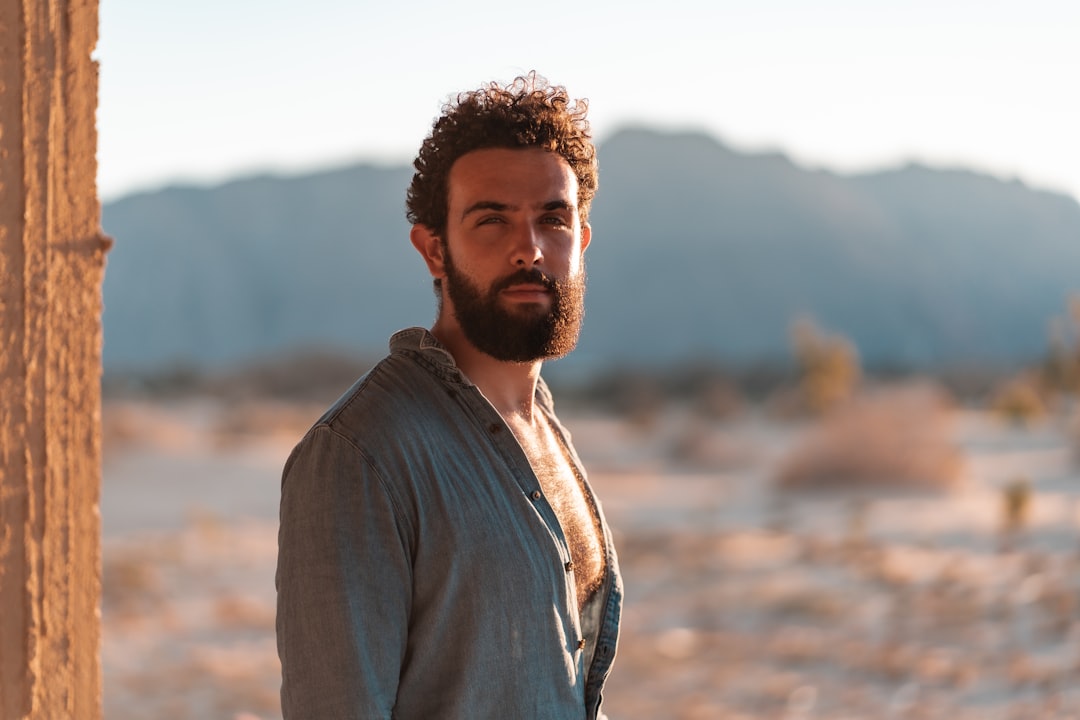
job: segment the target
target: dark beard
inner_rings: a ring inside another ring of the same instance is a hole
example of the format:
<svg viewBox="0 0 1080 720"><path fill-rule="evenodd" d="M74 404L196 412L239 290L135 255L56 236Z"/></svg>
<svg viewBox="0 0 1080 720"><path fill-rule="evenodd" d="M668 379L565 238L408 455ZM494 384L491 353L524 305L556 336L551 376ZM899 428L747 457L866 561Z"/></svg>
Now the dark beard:
<svg viewBox="0 0 1080 720"><path fill-rule="evenodd" d="M579 337L584 311L585 271L563 281L554 281L539 270L520 270L492 284L486 294L455 268L448 252L445 256L446 288L454 308L454 314L466 337L476 348L500 361L524 363L561 357L573 350ZM511 312L498 305L498 293L509 286L522 283L541 284L551 292L551 308L546 312L525 306Z"/></svg>

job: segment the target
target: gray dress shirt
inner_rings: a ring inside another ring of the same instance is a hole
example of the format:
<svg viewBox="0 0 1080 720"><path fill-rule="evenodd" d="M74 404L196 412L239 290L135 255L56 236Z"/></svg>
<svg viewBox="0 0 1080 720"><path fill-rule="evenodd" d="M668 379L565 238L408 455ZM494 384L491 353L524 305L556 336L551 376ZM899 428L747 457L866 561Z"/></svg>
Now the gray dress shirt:
<svg viewBox="0 0 1080 720"><path fill-rule="evenodd" d="M277 575L277 639L282 668L282 709L286 720L393 718L403 720L510 718L525 720L591 720L600 717L601 690L615 653L623 589L609 529L587 481L585 489L603 528L606 573L601 587L579 612L568 543L525 454L497 411L456 367L451 356L426 329L411 328L391 337L391 354L357 382L309 431L289 457L283 473ZM586 477L567 433L553 414L550 394L541 380L535 400L569 448L570 459Z"/></svg>

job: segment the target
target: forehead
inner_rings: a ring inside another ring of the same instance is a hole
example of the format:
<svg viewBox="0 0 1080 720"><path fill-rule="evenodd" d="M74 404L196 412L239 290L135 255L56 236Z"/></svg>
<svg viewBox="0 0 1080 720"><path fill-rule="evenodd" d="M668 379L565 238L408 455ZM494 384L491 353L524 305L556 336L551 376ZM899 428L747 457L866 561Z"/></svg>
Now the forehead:
<svg viewBox="0 0 1080 720"><path fill-rule="evenodd" d="M459 158L451 168L448 181L449 205L451 209L482 201L490 201L525 207L561 200L573 207L577 206L578 183L575 174L567 161L559 154L535 148L516 149L488 148L469 152Z"/></svg>

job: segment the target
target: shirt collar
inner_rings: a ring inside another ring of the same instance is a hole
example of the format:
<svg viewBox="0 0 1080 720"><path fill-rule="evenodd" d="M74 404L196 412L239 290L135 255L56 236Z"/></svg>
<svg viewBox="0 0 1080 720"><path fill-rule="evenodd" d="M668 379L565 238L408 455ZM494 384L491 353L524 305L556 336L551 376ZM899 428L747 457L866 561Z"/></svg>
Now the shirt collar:
<svg viewBox="0 0 1080 720"><path fill-rule="evenodd" d="M389 340L389 346L391 353L398 351L410 351L417 352L447 378L452 379L466 386L474 386L457 365L452 355L429 330L421 327L410 327L394 333ZM541 376L537 383L537 396L545 408L551 408L553 403L549 388Z"/></svg>
<svg viewBox="0 0 1080 720"><path fill-rule="evenodd" d="M410 351L417 352L430 363L443 373L466 385L474 385L465 376L458 367L452 355L437 339L429 330L421 327L412 327L398 331L391 336L389 346L391 353L401 351Z"/></svg>

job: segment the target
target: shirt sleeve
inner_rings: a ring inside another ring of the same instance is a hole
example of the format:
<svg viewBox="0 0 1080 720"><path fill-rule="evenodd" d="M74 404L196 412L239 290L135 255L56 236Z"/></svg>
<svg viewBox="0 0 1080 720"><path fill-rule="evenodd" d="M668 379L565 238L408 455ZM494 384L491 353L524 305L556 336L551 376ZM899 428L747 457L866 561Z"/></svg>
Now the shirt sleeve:
<svg viewBox="0 0 1080 720"><path fill-rule="evenodd" d="M282 667L281 704L284 719L337 718L344 720L391 717L407 642L412 580L408 535L382 479L358 448L327 426L316 426L296 448L286 464L282 480L277 575L277 644Z"/></svg>

